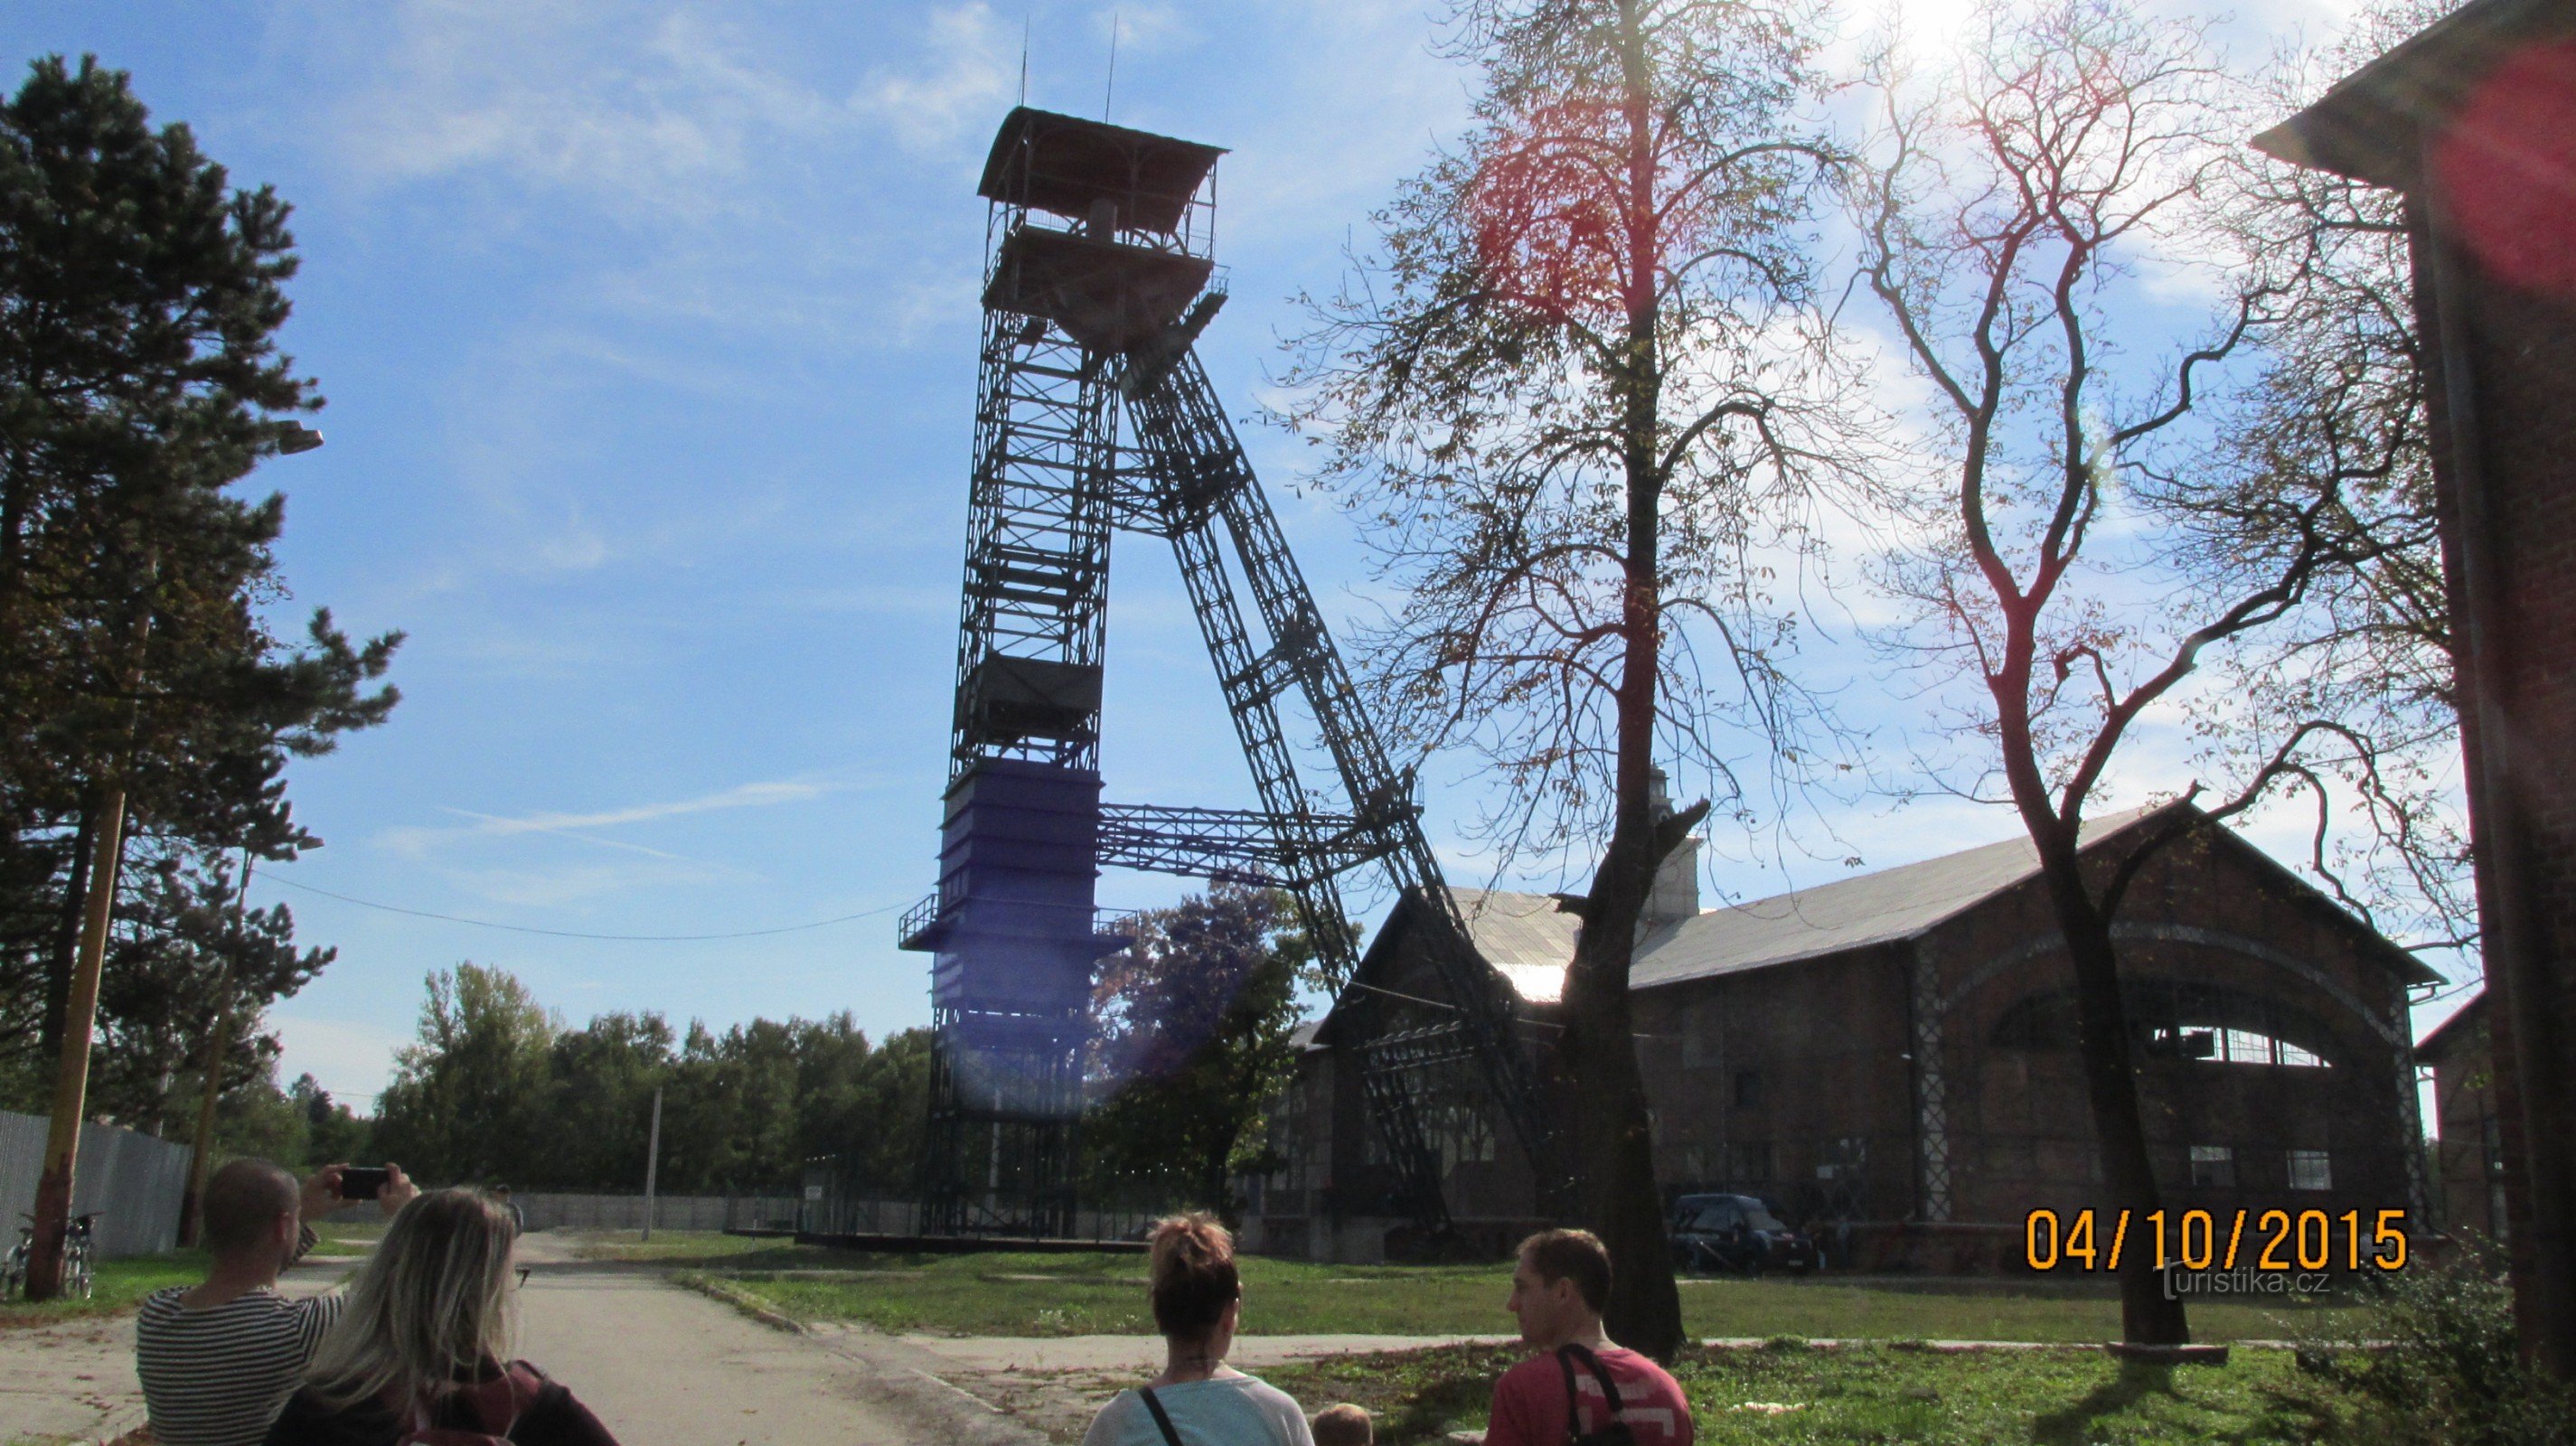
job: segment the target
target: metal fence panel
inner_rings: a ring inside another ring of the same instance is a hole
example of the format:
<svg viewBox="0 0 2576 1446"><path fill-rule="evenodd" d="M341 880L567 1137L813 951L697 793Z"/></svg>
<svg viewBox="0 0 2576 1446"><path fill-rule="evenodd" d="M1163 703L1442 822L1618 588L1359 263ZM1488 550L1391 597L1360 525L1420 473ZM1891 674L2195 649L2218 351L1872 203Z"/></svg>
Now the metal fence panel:
<svg viewBox="0 0 2576 1446"><path fill-rule="evenodd" d="M82 1128L75 1171L74 1214L100 1212L94 1238L101 1258L121 1258L165 1252L173 1248L192 1154L188 1146L108 1125L87 1122ZM0 1110L0 1207L12 1225L32 1211L42 1168L49 1121L38 1116Z"/></svg>
<svg viewBox="0 0 2576 1446"><path fill-rule="evenodd" d="M655 1200L654 1223L657 1229L708 1231L743 1229L792 1228L797 1202L791 1196L664 1195ZM639 1193L521 1192L513 1194L531 1231L553 1228L640 1230L644 1221L644 1197Z"/></svg>

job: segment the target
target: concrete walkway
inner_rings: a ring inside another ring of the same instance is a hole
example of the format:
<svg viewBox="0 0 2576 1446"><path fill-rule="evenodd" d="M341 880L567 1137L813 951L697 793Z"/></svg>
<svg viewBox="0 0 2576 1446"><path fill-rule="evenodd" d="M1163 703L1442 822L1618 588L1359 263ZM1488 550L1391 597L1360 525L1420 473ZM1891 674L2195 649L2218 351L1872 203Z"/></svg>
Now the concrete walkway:
<svg viewBox="0 0 2576 1446"><path fill-rule="evenodd" d="M121 1433L145 1422L144 1404L134 1369L134 1316L129 1314L0 1332L0 1441L92 1440ZM351 1260L309 1260L290 1270L280 1283L280 1292L293 1298L328 1290L351 1266Z"/></svg>
<svg viewBox="0 0 2576 1446"><path fill-rule="evenodd" d="M862 1446L951 1440L976 1446L1026 1446L1041 1439L923 1368L939 1363L898 1341L876 1336L810 1337L766 1326L713 1299L671 1286L656 1275L569 1260L563 1245L538 1232L522 1240L521 1257L534 1271L521 1293L521 1354L567 1386L605 1422L624 1446L768 1446L821 1441Z"/></svg>
<svg viewBox="0 0 2576 1446"><path fill-rule="evenodd" d="M563 1243L540 1232L522 1241L521 1259L533 1272L520 1293L520 1353L565 1384L628 1446L776 1446L813 1441L855 1446L951 1441L966 1446L1040 1446L1044 1439L988 1401L941 1378L965 1370L904 1341L867 1334L804 1335L768 1327L710 1298L667 1284L657 1272L574 1261ZM133 1365L134 1317L126 1315L0 1333L0 1442L94 1441L142 1425L145 1410ZM354 1262L343 1260L300 1264L280 1283L283 1293L308 1296L337 1284Z"/></svg>

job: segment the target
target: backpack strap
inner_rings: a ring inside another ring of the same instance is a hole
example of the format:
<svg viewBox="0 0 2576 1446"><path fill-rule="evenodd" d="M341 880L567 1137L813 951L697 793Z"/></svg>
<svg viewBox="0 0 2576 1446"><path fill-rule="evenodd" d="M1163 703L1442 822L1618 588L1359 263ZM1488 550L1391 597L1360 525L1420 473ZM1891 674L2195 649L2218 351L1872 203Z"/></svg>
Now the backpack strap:
<svg viewBox="0 0 2576 1446"><path fill-rule="evenodd" d="M1580 1360L1604 1391L1607 1416L1605 1431L1619 1427L1622 1423L1623 1404L1618 1385L1597 1355L1585 1346L1570 1343L1560 1349L1557 1354L1564 1377L1567 1397L1567 1432L1569 1440L1578 1443L1587 1439L1580 1426L1573 1362Z"/></svg>
<svg viewBox="0 0 2576 1446"><path fill-rule="evenodd" d="M1139 1387L1138 1393L1151 1415L1167 1446L1184 1446L1182 1441L1162 1404L1152 1387Z"/></svg>

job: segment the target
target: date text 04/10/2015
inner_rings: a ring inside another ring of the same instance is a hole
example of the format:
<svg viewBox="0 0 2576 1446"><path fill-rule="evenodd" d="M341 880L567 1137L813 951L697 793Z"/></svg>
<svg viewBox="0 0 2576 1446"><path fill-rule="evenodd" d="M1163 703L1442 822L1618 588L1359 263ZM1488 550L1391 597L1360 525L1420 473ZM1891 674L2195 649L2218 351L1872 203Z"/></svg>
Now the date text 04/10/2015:
<svg viewBox="0 0 2576 1446"><path fill-rule="evenodd" d="M2406 1209L2329 1213L2323 1210L2239 1209L2223 1217L2204 1210L2150 1212L2132 1219L2133 1211L2100 1212L2089 1208L2067 1212L2032 1210L2025 1220L2025 1260L2032 1271L2117 1271L2130 1252L2151 1252L2156 1268L2237 1270L2242 1256L2246 1267L2260 1272L2319 1271L2341 1264L2342 1269L2396 1271L2409 1263Z"/></svg>

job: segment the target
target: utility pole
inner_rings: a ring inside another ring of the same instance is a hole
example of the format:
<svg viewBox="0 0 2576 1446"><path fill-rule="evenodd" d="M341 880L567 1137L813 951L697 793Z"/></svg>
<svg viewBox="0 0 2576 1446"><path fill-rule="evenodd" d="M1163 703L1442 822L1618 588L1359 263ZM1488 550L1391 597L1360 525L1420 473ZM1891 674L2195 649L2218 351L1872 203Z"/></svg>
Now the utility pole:
<svg viewBox="0 0 2576 1446"><path fill-rule="evenodd" d="M210 1168L212 1140L221 1089L222 1062L229 1047L233 1014L229 995L237 957L228 954L217 983L218 1012L212 1026L204 1063L200 1108L194 1135L189 1178L183 1198L178 1243L187 1247L199 1244L201 1203ZM234 914L235 950L246 945L246 899L254 864L250 849L245 845Z"/></svg>
<svg viewBox="0 0 2576 1446"><path fill-rule="evenodd" d="M131 703L124 749L108 768L98 810L98 827L66 1017L47 1147L36 1196L25 1290L29 1300L48 1300L60 1295L91 1049L104 956L118 884L127 800L124 779L137 747L142 689L158 578L158 550L147 550L128 686ZM290 421L276 448L281 456L306 452L323 445L322 433Z"/></svg>
<svg viewBox="0 0 2576 1446"><path fill-rule="evenodd" d="M654 1221L659 1141L662 1113L663 1087L657 1084L654 1093L648 1148L648 1164L645 1185L644 1217L642 1240L649 1242Z"/></svg>
<svg viewBox="0 0 2576 1446"><path fill-rule="evenodd" d="M124 746L106 767L79 938L69 995L46 1151L35 1198L25 1293L30 1301L54 1300L62 1291L65 1250L74 1196L77 1160L104 957L119 880L127 800L124 777L134 752L157 572L157 558L149 563L135 627L129 685L132 698Z"/></svg>
<svg viewBox="0 0 2576 1446"><path fill-rule="evenodd" d="M124 788L118 783L106 789L101 802L82 931L68 1003L49 1134L34 1207L34 1230L25 1287L28 1300L43 1301L59 1296L62 1286L65 1244L72 1204L78 1146L85 1109L86 1086L105 948L118 881L126 800Z"/></svg>

